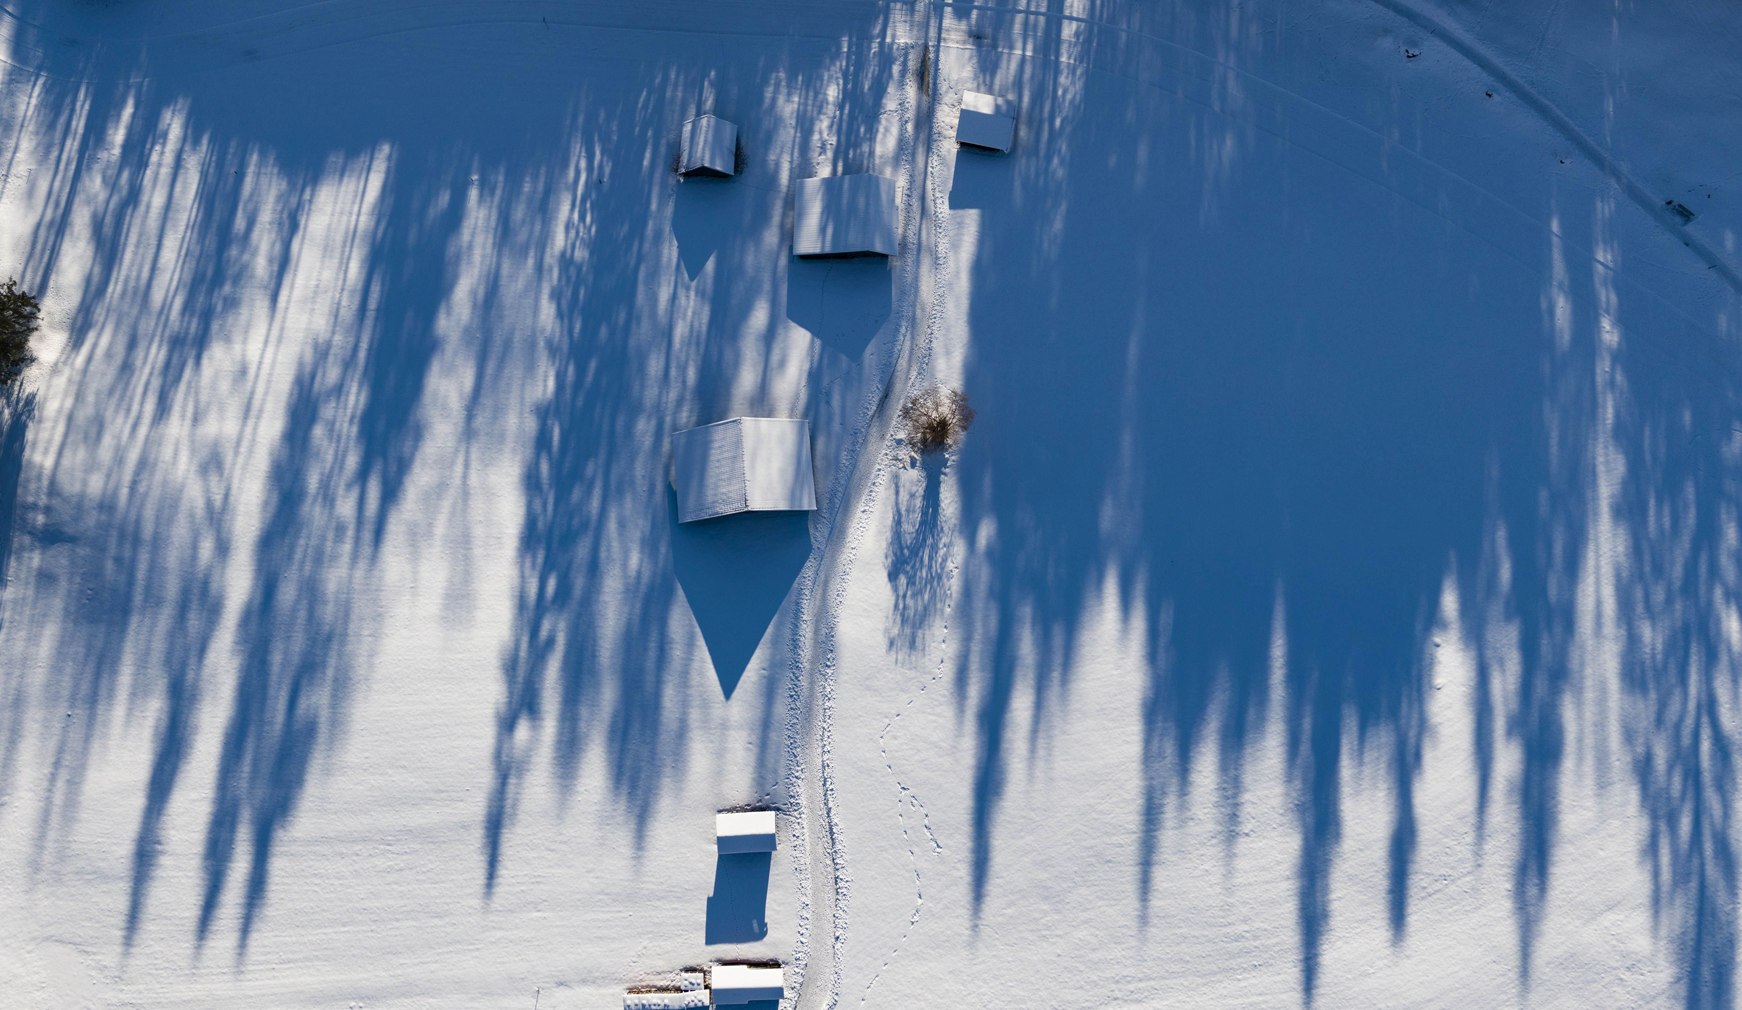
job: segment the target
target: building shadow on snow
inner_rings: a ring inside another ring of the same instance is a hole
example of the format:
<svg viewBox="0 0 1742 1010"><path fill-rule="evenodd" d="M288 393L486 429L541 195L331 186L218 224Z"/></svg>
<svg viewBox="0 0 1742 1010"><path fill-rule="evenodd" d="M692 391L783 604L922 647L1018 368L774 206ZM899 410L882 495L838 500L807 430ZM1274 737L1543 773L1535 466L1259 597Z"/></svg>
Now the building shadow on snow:
<svg viewBox="0 0 1742 1010"><path fill-rule="evenodd" d="M826 347L849 360L858 361L892 312L894 276L890 262L881 257L868 256L842 259L812 260L793 259L788 266L786 302L788 317Z"/></svg>
<svg viewBox="0 0 1742 1010"><path fill-rule="evenodd" d="M730 698L811 552L808 512L747 513L688 523L677 523L675 493L667 496L671 519L672 565L685 599L706 644L722 693Z"/></svg>
<svg viewBox="0 0 1742 1010"><path fill-rule="evenodd" d="M739 180L701 177L678 182L672 218L672 230L677 244L681 266L687 278L694 281L716 253L731 230L740 225L741 207L746 198Z"/></svg>
<svg viewBox="0 0 1742 1010"><path fill-rule="evenodd" d="M721 944L756 942L768 936L766 909L772 853L741 853L717 855L714 888L706 903L705 944Z"/></svg>

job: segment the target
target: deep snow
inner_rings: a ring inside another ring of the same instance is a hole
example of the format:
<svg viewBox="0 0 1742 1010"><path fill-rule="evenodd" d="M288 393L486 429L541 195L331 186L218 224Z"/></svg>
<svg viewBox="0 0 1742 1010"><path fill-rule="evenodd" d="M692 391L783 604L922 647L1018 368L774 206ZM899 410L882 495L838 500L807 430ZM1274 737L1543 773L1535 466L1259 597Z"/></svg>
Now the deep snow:
<svg viewBox="0 0 1742 1010"><path fill-rule="evenodd" d="M1732 1006L1735 953L1734 745L1742 607L1737 476L1742 17L1715 0L1644 9L1355 0L1319 4L933 3L230 2L125 7L9 1L0 21L0 273L15 271L45 300L43 358L0 439L0 988L25 1006L618 1006L623 986L719 956L786 959L792 1004L1123 1006ZM663 464L668 433L736 413L812 420L821 511L678 527ZM882 261L796 262L787 255L794 179L869 170L901 183L902 255ZM913 461L890 428L901 395L935 381L965 388L980 418L949 458ZM709 110L740 124L747 161L737 180L679 182L671 170L682 121ZM781 847L770 862L713 856L713 810L747 802L781 807ZM958 153L948 141L964 90L1017 99L1012 154Z"/></svg>

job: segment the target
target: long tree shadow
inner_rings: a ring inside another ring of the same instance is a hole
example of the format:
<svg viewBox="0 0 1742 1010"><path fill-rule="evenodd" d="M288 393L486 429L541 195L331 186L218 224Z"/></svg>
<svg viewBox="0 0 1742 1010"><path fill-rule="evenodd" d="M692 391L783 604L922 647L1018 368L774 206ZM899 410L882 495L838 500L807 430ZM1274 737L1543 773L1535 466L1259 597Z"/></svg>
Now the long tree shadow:
<svg viewBox="0 0 1742 1010"><path fill-rule="evenodd" d="M0 392L0 588L4 587L10 566L12 546L17 527L20 480L22 475L27 438L36 407L36 394L13 384Z"/></svg>
<svg viewBox="0 0 1742 1010"><path fill-rule="evenodd" d="M957 704L975 732L970 885L977 915L995 881L994 845L1013 752L1014 713L1030 710L1029 757L1065 698L1082 620L1112 575L1123 611L1149 629L1137 891L1143 921L1150 917L1164 828L1206 754L1217 763L1230 840L1238 830L1246 756L1280 729L1300 839L1296 907L1304 1002L1317 991L1350 766L1383 770L1392 804L1383 905L1395 943L1407 933L1419 832L1414 792L1429 726L1425 655L1448 578L1478 659L1474 717L1478 831L1494 801L1497 748L1517 753L1509 816L1519 827L1510 888L1526 985L1549 897L1580 681L1623 684L1661 916L1687 966L1687 1006L1728 1005L1733 989L1736 882L1731 841L1733 657L1715 629L1734 608L1723 524L1737 505L1729 440L1738 393L1723 351L1737 336L1724 310L1711 319L1611 275L1621 242L1611 206L1570 206L1547 177L1531 178L1503 209L1465 182L1403 157L1367 162L1361 148L1320 143L1314 131L1345 128L1280 99L1256 133L1239 104L1253 80L1226 94L1163 76L1160 99L1079 67L1033 59L994 77L1023 107L1022 145L1045 156L956 163L949 205L978 213L964 385L979 409L973 448L959 460L962 535L978 577L961 591ZM1710 370L1696 388L1663 378L1665 348ZM908 552L891 552L898 629L906 621ZM1233 34L1195 46L1239 63L1260 58ZM1628 624L1624 662L1601 660L1614 623ZM1640 244L1672 246L1645 220L1626 232Z"/></svg>
<svg viewBox="0 0 1742 1010"><path fill-rule="evenodd" d="M561 788L574 781L587 754L595 750L641 845L669 780L684 773L695 671L707 668L732 703L746 705L740 682L757 653L770 654L784 600L813 549L810 518L803 514L735 516L681 527L674 519L665 448L673 431L731 416L810 417L817 460L831 458L830 431L848 431L818 411L841 408L819 394L821 376L841 374L822 337L790 322L790 243L785 228L791 178L813 174L804 152L836 143L822 123L836 110L839 80L864 74L847 106L859 110L887 101L888 76L857 65L869 59L859 46L832 47L813 64L779 51L752 77L714 76L704 64L672 65L628 95L606 95L587 106L561 241L549 264L557 330L540 349L548 362L550 392L535 409L532 451L526 465L513 636L502 661L504 684L483 833L486 896L495 892L525 781L547 742ZM669 136L640 128L650 120L678 124L698 109L696 94L736 116L754 143L738 177L726 182L678 182L672 174ZM788 684L770 676L747 702L759 727L755 766L771 778L786 756L776 711ZM879 288L846 291L850 309L881 325L874 303L891 298L886 268ZM651 217L642 197L624 200L612 183L665 187ZM854 318L850 335L862 350L871 333ZM763 148L778 133L783 146Z"/></svg>
<svg viewBox="0 0 1742 1010"><path fill-rule="evenodd" d="M1742 520L1742 388L1730 368L1697 361L1708 354L1733 355L1735 328L1714 327L1723 340L1657 313L1631 311L1606 270L1595 273L1614 310L1601 335L1607 364L1596 392L1610 427L1594 462L1605 494L1601 547L1610 551L1597 612L1619 640L1619 648L1592 656L1591 666L1620 675L1623 736L1646 824L1641 854L1650 872L1653 917L1679 959L1683 1006L1693 1010L1734 1006L1738 904L1735 798L1739 736L1736 702L1742 683L1742 648L1734 631L1742 614L1742 574L1735 554ZM1668 359L1655 345L1692 350L1696 364Z"/></svg>
<svg viewBox="0 0 1742 1010"><path fill-rule="evenodd" d="M650 447L697 410L805 414L817 353L781 312L785 277L766 266L787 183L846 73L843 36L875 43L895 22L885 4L790 8L757 54L713 67L704 41L660 34L675 55L634 84L575 75L549 24L469 25L465 45L366 43L397 68L306 56L402 16L363 10L352 23L299 18L266 0L249 9L269 30L242 52L173 12L18 3L6 10L0 117L6 188L28 173L42 189L22 275L64 310L69 341L59 365L53 447L25 462L24 423L7 422L0 474L28 556L10 558L33 591L4 614L38 668L69 671L53 682L7 677L5 697L73 714L46 727L7 718L5 752L39 738L49 754L35 850L46 861L74 827L86 767L135 711L157 716L122 928L127 948L149 924L152 882L166 843L166 825L203 734L219 738L196 933L199 943L221 931L228 895L238 894L240 945L261 922L274 852L326 754L342 743L353 682L367 674L382 564L403 555L406 510L421 517L464 508L469 461L532 433L524 477L523 576L508 656L485 851L491 881L529 740L550 712L558 777L571 783L587 747L598 744L639 831L680 761L649 760L662 742L685 740L676 659L689 659L685 597L709 595L673 578L670 522L656 504L666 494ZM781 135L706 209L706 255L668 258L669 164L656 123L682 121L705 91L744 116L750 140ZM753 702L764 724L757 758L766 771L782 752L773 712L781 688L771 682ZM429 458L430 431L458 428L460 462ZM608 31L647 27L644 13L592 11ZM743 30L742 13L697 12L698 24ZM221 724L201 710L229 688L234 701ZM728 670L749 660L731 621ZM449 579L469 583L463 552ZM458 400L463 420L432 414ZM459 488L429 477L457 471Z"/></svg>
<svg viewBox="0 0 1742 1010"><path fill-rule="evenodd" d="M28 242L26 272L66 313L69 338L54 380L82 393L57 399L55 447L33 460L23 569L31 584L29 652L46 668L69 672L52 683L9 684L71 714L53 727L7 726L6 752L33 735L47 739L52 759L38 818L38 852L73 830L86 766L124 711L156 714L145 794L134 841L122 939L129 948L148 921L152 880L165 846L165 824L201 733L220 734L195 940L203 944L219 923L225 894L239 894L239 953L264 909L273 850L315 776L315 760L340 742L360 647L377 632L370 603L378 558L422 453L429 388L449 319L469 306L454 282L462 217L477 210L475 180L454 166L482 160L485 172L527 179L526 163L567 154L570 94L523 107L522 120L544 123L522 135L478 104L450 100L447 124L466 140L432 142L422 125L380 115L388 104L464 96L469 69L452 65L357 91L364 67L336 74L296 59L264 65L250 87L236 87L227 62L190 75L174 56L183 37L127 41L127 15L27 5L6 12L10 53L36 82L27 102L4 103L5 128L45 165L48 196ZM224 724L201 718L205 700L230 693L209 682L234 648L234 700ZM40 46L69 17L116 38ZM8 425L12 448L7 519L18 509L24 425ZM464 335L479 362L497 362L495 327ZM246 564L247 599L227 600L235 564ZM239 613L234 640L215 640L225 610ZM6 94L18 95L19 73L6 74Z"/></svg>
<svg viewBox="0 0 1742 1010"><path fill-rule="evenodd" d="M0 395L0 632L4 632L8 605L7 591L14 539L17 533L20 486L30 425L35 409L35 396L15 384ZM11 782L17 746L21 737L20 728L16 723L22 708L21 687L15 676L0 675L0 710L4 710L4 735L0 739L0 788Z"/></svg>
<svg viewBox="0 0 1742 1010"><path fill-rule="evenodd" d="M331 523L344 455L328 451L322 428L324 393L317 368L299 374L292 396L286 430L269 477L273 503L254 550L258 575L244 609L239 633L240 667L235 699L224 734L204 852L204 891L196 933L202 944L210 932L240 835L245 831L249 848L238 945L245 947L265 895L273 843L293 813L308 777L318 741L336 730L331 723L343 708L353 670L347 601L353 588L344 583L343 532Z"/></svg>

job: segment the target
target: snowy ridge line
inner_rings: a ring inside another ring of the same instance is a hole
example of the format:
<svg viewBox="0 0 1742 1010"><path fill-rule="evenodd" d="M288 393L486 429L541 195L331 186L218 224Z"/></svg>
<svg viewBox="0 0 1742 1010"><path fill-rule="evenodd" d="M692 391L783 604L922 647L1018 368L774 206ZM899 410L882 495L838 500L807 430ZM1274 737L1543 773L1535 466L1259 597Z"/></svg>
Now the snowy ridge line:
<svg viewBox="0 0 1742 1010"><path fill-rule="evenodd" d="M902 197L902 218L909 223L902 253L903 270L892 314L901 320L894 335L877 353L876 380L867 384L852 431L843 444L847 455L836 478L830 484L813 538L814 560L801 577L793 640L789 646L790 672L786 726L789 792L806 823L811 816L810 793L814 786L822 807L818 844L827 849L832 933L827 1007L839 1003L840 967L850 895L850 877L842 848L837 789L832 774L832 716L837 665L836 630L845 599L845 584L868 526L868 504L860 504L844 537L839 560L827 560L839 516L849 503L863 498L869 481L862 470L863 451L894 384L905 346L911 338L918 291L919 224L914 193L915 131L912 127L914 42L887 43L897 55L894 69L902 83L896 106L901 123L907 124L898 146L898 183ZM816 916L812 876L822 869L810 850L810 826L802 822L797 829L803 849L795 854L795 870L801 878L800 910L789 991L800 992L811 965L810 929ZM818 690L814 740L806 731L805 672L814 666ZM814 634L809 630L819 590L823 590L824 605ZM814 776L805 758L813 751L816 760ZM814 664L811 658L820 647L822 659Z"/></svg>
<svg viewBox="0 0 1742 1010"><path fill-rule="evenodd" d="M340 45L453 28L511 25L707 38L781 38L851 42L839 32L794 30L802 15L817 11L816 4L773 0L721 0L706 7L710 15L729 22L733 17L720 17L720 10L751 12L772 22L763 30L735 30L713 24L692 28L678 27L669 2L600 6L613 11L647 12L645 24L581 19L572 15L574 4L545 0L519 0L527 14L460 16L462 11L500 12L505 0L440 0L434 3L400 0L400 6L359 11L355 4L324 0L276 12L185 31L94 41L97 45L171 45L175 54L172 78L310 53ZM27 21L10 7L0 5L0 64L41 78L90 83L138 84L158 79L156 73L107 76L60 74L19 62L14 57L31 52L40 64L57 47L33 37L53 33L48 26ZM243 56L241 47L231 55L214 52L216 45L285 39L315 34L314 27L329 35L325 40ZM406 12L415 13L418 24L330 37L330 28L339 23L377 24L392 19L404 20ZM898 20L885 24L886 35L902 36L909 25ZM304 14L318 7L341 13ZM189 60L190 52L215 58ZM444 8L453 12L431 16L428 12Z"/></svg>
<svg viewBox="0 0 1742 1010"><path fill-rule="evenodd" d="M948 7L997 15L1061 21L1091 29L1104 29L1201 60L1365 136L1391 154L1398 154L1496 204L1537 230L1546 231L1614 273L1616 277L1700 330L1705 325L1687 316L1681 304L1625 273L1589 243L1560 232L1556 227L1476 181L1408 147L1392 143L1372 127L1337 112L1274 81L1183 43L1113 22L1057 12L1004 8L968 0L939 0ZM1220 115L1241 120L1268 135L1359 176L1479 240L1533 272L1541 273L1540 263L1524 260L1484 232L1472 230L1463 216L1454 217L1381 178L1362 171L1336 156L1337 145L1312 145L1308 135L1281 131L1260 119L1173 86L1164 78L1128 72L1086 52L1093 47L1079 38L1049 39L1056 51L1038 53L1029 48L1013 49L959 35L939 44L966 50L991 50L1018 57L1066 63L1164 91L1205 106ZM1486 62L1475 43L1466 43L1468 53L1450 40L1449 28L1437 36L1467 61L1499 78L1500 88L1516 92L1527 109L1561 132L1557 119L1580 138L1565 137L1583 156L1621 188L1663 230L1694 253L1731 288L1742 294L1742 275L1709 244L1693 236L1652 196L1548 101L1493 61ZM1430 32L1440 32L1426 15L1420 23L1394 9L1395 0L1371 0ZM1208 78L1191 75L1190 80L1208 84Z"/></svg>

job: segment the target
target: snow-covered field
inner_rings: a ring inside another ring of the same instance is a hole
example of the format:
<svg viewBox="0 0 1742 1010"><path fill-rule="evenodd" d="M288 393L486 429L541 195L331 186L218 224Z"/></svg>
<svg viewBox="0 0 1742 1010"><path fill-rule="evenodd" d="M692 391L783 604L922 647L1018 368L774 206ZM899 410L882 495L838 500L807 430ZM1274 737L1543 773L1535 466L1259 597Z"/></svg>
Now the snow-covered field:
<svg viewBox="0 0 1742 1010"><path fill-rule="evenodd" d="M189 0L174 4L0 2L0 264L43 298L42 360L0 417L0 1003L19 1007L616 1007L624 987L717 958L783 959L790 1006L1729 1007L1736 1003L1736 749L1742 742L1742 10L1720 0L1611 5L1463 0L882 2L871 0ZM812 420L820 511L677 526L663 448L671 431L736 413ZM794 262L787 253L794 179L867 170L901 184L902 253L890 261ZM892 423L904 395L937 382L965 389L979 416L960 451L917 461ZM681 122L709 110L741 125L745 168L736 180L679 182L671 170ZM951 130L964 90L1014 97L1021 112L1010 156L956 151ZM715 859L712 812L741 803L779 807L782 845L769 863Z"/></svg>

